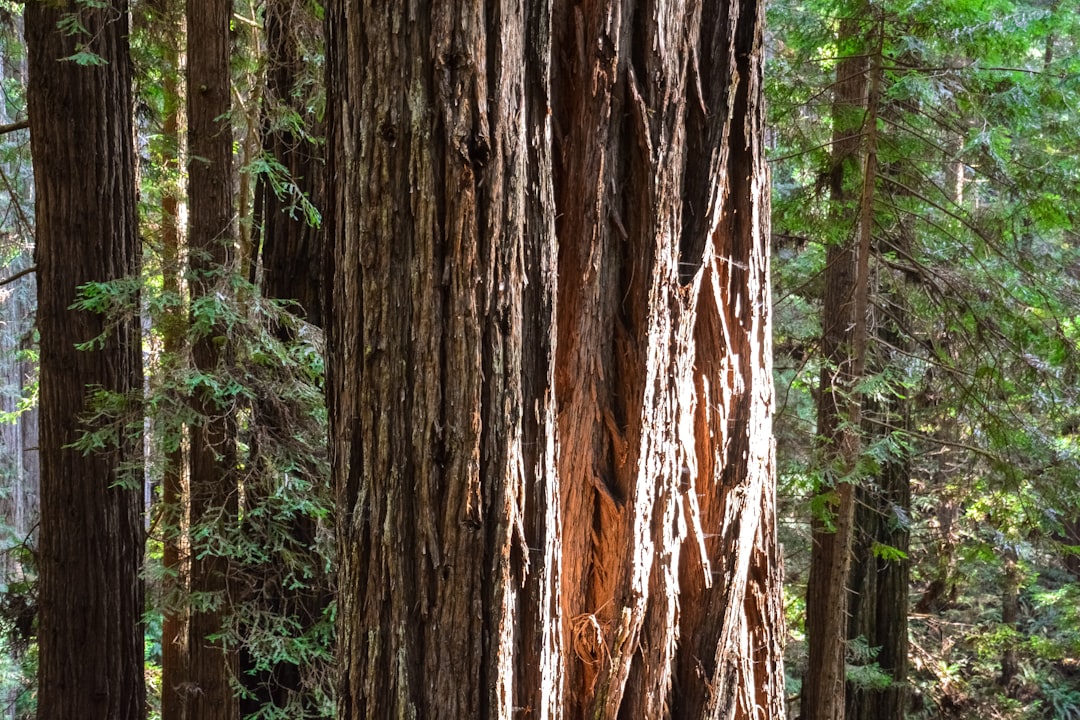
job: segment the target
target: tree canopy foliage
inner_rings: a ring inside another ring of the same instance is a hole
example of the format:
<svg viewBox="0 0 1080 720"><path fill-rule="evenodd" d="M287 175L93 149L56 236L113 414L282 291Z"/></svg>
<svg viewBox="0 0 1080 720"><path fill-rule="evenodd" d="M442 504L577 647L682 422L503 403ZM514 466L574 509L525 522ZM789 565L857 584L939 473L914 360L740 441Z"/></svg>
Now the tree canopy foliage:
<svg viewBox="0 0 1080 720"><path fill-rule="evenodd" d="M777 384L781 407L777 422L783 499L799 502L825 482L813 442L821 353L821 284L828 247L851 237L860 210L872 212L868 366L855 389L864 407L881 409L902 400L911 420L876 411L862 423L862 458L847 481L879 493L881 468L903 457L909 464L911 506L875 505L885 522L910 529L911 549L874 546L878 558L910 566L913 587L910 620L911 717L1070 717L1079 710L1075 675L1076 635L1066 597L1075 598L1077 483L1076 412L1080 250L1077 243L1080 59L1076 8L1055 2L877 2L862 6L841 2L779 2L770 5L769 90L771 95ZM879 72L880 92L875 117L857 108L859 133L876 138L877 173L868 199L837 208L827 191L832 158L832 97L838 64L851 56L866 56L868 72ZM795 503L784 541L792 596L805 578L805 517ZM848 648L848 685L875 682L861 667L874 664L875 649L853 636ZM798 601L791 596L793 678L802 658ZM857 22L857 31L841 37L843 22ZM816 503L811 512L828 515L828 508Z"/></svg>

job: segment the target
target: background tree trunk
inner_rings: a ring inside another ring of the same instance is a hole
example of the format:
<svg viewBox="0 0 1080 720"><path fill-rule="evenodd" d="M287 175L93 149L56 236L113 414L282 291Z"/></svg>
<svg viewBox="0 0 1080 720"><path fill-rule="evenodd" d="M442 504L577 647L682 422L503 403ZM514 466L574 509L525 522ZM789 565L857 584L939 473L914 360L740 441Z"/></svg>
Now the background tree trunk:
<svg viewBox="0 0 1080 720"><path fill-rule="evenodd" d="M285 170L290 187L276 189L265 173L260 176L256 191L258 216L262 225L261 244L264 294L268 297L293 300L298 303L306 320L317 326L323 327L324 275L324 236L316 213L323 209L325 192L322 150L315 140L323 135L324 130L309 111L303 75L306 59L301 55L305 42L315 44L305 37L319 32L313 12L294 0L267 0L264 24L268 58L267 86L265 97L263 150ZM293 118L284 117L286 113L295 114Z"/></svg>
<svg viewBox="0 0 1080 720"><path fill-rule="evenodd" d="M848 682L845 719L850 720L904 720L909 690L907 679L908 628L910 560L891 556L892 550L905 555L909 552L910 466L906 451L901 450L902 455L887 461L876 475L874 483L859 490L855 515L856 536L852 553L853 561L848 586L851 592L848 639L862 637L875 654L866 663L876 662L881 672L891 678L892 684L886 687L865 687ZM906 431L909 427L909 400L898 397L882 415L888 422L886 431Z"/></svg>
<svg viewBox="0 0 1080 720"><path fill-rule="evenodd" d="M38 304L37 325L40 332L40 410L41 518L39 550L39 668L37 717L46 720L86 717L135 720L144 716L142 555L143 551L141 444L128 437L127 422L141 416L110 418L118 427L107 448L89 453L72 446L86 429L88 387L127 396L127 403L138 407L143 387L137 298L115 318L71 308L81 284L139 277L140 253L137 228L127 2L116 0L98 9L73 1L58 3L32 2L26 5L25 26L30 72L28 99L36 189ZM56 25L65 14L76 14L87 35L63 33ZM60 60L75 55L81 42L104 63L85 65ZM101 346L84 352L74 346L101 336Z"/></svg>
<svg viewBox="0 0 1080 720"><path fill-rule="evenodd" d="M768 184L760 140L761 7L749 1L702 9L696 6L452 3L427 9L338 1L327 6L329 104L329 403L333 473L338 494L340 717L637 717L779 717L783 714L779 570L774 528L767 244Z"/></svg>
<svg viewBox="0 0 1080 720"><path fill-rule="evenodd" d="M262 96L262 151L280 167L269 173L260 173L256 187L256 226L261 238L262 288L263 297L295 301L290 310L320 328L324 321L324 243L319 214L324 204L323 150L316 140L325 132L309 109L311 88L305 87L305 47L315 47L322 28L308 4L290 0L267 0L265 7L264 25L267 60L266 87ZM258 670L252 653L240 650L241 677L246 693L239 706L243 716L268 707L302 709L306 717L320 716L313 695L311 673L326 669L300 659L278 662L268 669ZM297 635L308 633L320 622L332 599L330 574L320 566L298 586L285 581L267 582L265 576L257 578L258 588L250 588L268 612L290 619ZM255 399L252 421L286 437L294 433L276 398ZM302 553L316 546L317 524L314 516L298 513L288 523L292 541ZM264 503L270 485L253 482L245 486L246 504L254 507ZM255 473L273 471L255 458ZM277 334L286 342L293 341L281 327ZM315 491L325 498L328 488L324 485Z"/></svg>
<svg viewBox="0 0 1080 720"><path fill-rule="evenodd" d="M227 0L187 0L187 75L189 246L193 316L212 311L213 292L222 272L229 272L235 237L233 222L232 135L228 114L230 109L230 41L231 3ZM190 677L188 704L189 717L205 720L235 720L239 709L230 683L236 672L235 651L209 639L222 630L222 614L228 610L229 561L217 548L201 546L192 538L190 586L194 600L189 619L188 657ZM192 526L200 523L219 527L232 520L237 507L233 418L224 411L224 399L214 396L209 386L198 387L194 402L203 422L190 427L190 514ZM215 322L212 330L193 340L192 357L195 370L212 374L227 358L226 330Z"/></svg>
<svg viewBox="0 0 1080 720"><path fill-rule="evenodd" d="M188 618L190 555L187 534L190 522L186 466L187 459L183 447L184 426L166 428L167 442L176 446L166 449L161 484L163 575L162 583L161 700L161 720L187 720L187 698L190 685L188 662ZM161 198L161 258L162 290L177 300L161 326L162 346L166 362L184 363L185 340L182 296L181 207L183 192L178 179L182 143L181 130L184 100L181 82L183 69L180 56L183 33L183 4L176 0L156 6L160 15L154 17L149 32L158 31L163 33L163 103L162 152L155 159L169 174Z"/></svg>
<svg viewBox="0 0 1080 720"><path fill-rule="evenodd" d="M1015 633L1020 617L1020 604L1019 600L1022 577L1022 572L1018 562L1019 558L1015 547L1008 539L1004 539L1005 546L1002 551L1003 563L1001 606L1001 623ZM1018 678L1020 667L1016 648L1017 640L1010 637L1006 642L1002 650L1001 663L1001 671L999 681L1007 697L1015 699L1019 695L1020 685Z"/></svg>
<svg viewBox="0 0 1080 720"><path fill-rule="evenodd" d="M833 154L829 177L830 203L839 228L846 236L830 239L824 275L825 291L822 312L822 354L824 359L818 391L818 415L817 434L821 440L820 461L823 477L812 520L813 538L807 593L806 628L810 653L802 690L801 713L802 720L841 720L844 716L848 583L853 538L857 464L861 453L860 402L856 388L865 365L867 276L863 270L867 261L862 234L870 232L867 204L872 199L861 192L867 181L860 168L865 124L867 65L860 16L858 12L840 21L839 44L841 59L837 62L833 106ZM844 222L850 216L859 218L851 226Z"/></svg>

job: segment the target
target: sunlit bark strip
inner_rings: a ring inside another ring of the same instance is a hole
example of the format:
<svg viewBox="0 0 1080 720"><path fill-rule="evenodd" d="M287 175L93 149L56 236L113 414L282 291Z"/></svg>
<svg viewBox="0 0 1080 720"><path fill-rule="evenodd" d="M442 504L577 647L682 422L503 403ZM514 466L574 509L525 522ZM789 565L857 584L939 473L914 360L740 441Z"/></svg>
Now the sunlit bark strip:
<svg viewBox="0 0 1080 720"><path fill-rule="evenodd" d="M560 270L558 395L560 402L560 476L564 514L563 632L577 643L567 666L569 716L713 717L752 716L757 708L780 708L778 567L773 516L768 271L762 234L768 223L767 178L760 142L760 8L755 3L642 5L626 2L613 5L556 4L564 61L555 111L563 169L558 176Z"/></svg>
<svg viewBox="0 0 1080 720"><path fill-rule="evenodd" d="M189 523L185 465L186 461L182 439L176 438L177 448L168 453L162 477L162 505L164 514L163 565L165 570L163 588L167 603L163 609L162 630L162 679L161 712L162 720L186 720L186 696L190 688L188 669L188 620L187 593L189 589L189 548L186 535ZM181 189L169 185L163 192L161 238L163 291L179 299L181 295ZM163 133L166 143L172 143L161 158L165 168L172 173L178 173L182 98L178 74L180 69L179 47L171 47L165 61L171 72L166 74L163 90L165 104ZM178 305L162 328L164 353L175 361L184 348L182 305Z"/></svg>

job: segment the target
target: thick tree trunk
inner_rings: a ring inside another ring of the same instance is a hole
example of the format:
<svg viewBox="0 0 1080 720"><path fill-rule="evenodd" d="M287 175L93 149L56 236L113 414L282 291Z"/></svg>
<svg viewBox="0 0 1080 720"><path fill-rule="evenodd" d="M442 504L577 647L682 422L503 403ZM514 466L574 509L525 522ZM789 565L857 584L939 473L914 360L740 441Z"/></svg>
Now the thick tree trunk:
<svg viewBox="0 0 1080 720"><path fill-rule="evenodd" d="M552 383L555 263L551 180L548 7L509 4L488 9L457 2L419 9L413 17L403 4L331 2L327 7L328 53L330 302L328 392L333 470L338 495L340 717L508 718L527 711L541 717L561 706L561 635L549 619L557 610L557 500Z"/></svg>
<svg viewBox="0 0 1080 720"><path fill-rule="evenodd" d="M553 109L557 129L556 209L560 247L557 370L564 572L561 595L564 637L575 641L567 654L567 713L592 717L750 717L757 707L778 717L780 618L775 595L779 574L773 539L770 428L767 407L771 393L767 269L762 236L768 215L759 112L760 7L753 2L659 7L626 2L611 6L555 2L558 91Z"/></svg>
<svg viewBox="0 0 1080 720"><path fill-rule="evenodd" d="M227 0L187 0L187 84L189 215L188 237L193 315L211 310L199 307L203 298L211 300L220 272L229 272L235 237L233 222L232 134L228 116L230 108L230 39L231 3ZM239 709L230 684L236 673L236 653L210 638L222 631L222 615L229 610L229 561L213 544L200 544L192 539L190 579L191 595L203 605L190 610L188 652L190 680L188 698L189 717L205 720L235 720ZM212 530L232 521L237 507L233 419L224 410L224 400L213 396L210 386L198 387L194 402L202 421L190 428L190 524ZM227 330L218 326L193 340L192 357L195 370L211 375L227 357Z"/></svg>
<svg viewBox="0 0 1080 720"><path fill-rule="evenodd" d="M95 9L74 0L60 3L31 2L26 5L25 27L30 69L28 101L35 175L40 383L41 519L39 539L39 668L37 717L46 720L86 717L135 720L144 717L142 556L143 552L141 444L127 437L125 417L119 418L115 443L100 452L85 452L71 446L86 429L88 387L125 395L135 408L142 391L141 345L137 309L115 318L70 309L82 284L139 277L140 251L137 228L131 87L126 1L117 0ZM87 66L60 60L74 55L80 42L105 62ZM68 13L77 15L87 36L62 32L56 25ZM75 345L104 337L97 349L79 350Z"/></svg>
<svg viewBox="0 0 1080 720"><path fill-rule="evenodd" d="M760 6L737 1L704 10L694 5L457 3L421 9L339 1L328 5L330 234L329 411L339 522L340 717L731 717L782 716L782 622L773 506L767 239L767 175L760 147Z"/></svg>

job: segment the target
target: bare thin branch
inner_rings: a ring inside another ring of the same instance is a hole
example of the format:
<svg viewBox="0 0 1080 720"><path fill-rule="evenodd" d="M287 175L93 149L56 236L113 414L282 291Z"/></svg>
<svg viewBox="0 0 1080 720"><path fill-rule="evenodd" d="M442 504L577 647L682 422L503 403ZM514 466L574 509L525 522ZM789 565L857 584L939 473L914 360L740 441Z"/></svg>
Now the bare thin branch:
<svg viewBox="0 0 1080 720"><path fill-rule="evenodd" d="M30 266L30 267L23 269L0 281L0 287L5 286L27 275L36 271L36 266Z"/></svg>
<svg viewBox="0 0 1080 720"><path fill-rule="evenodd" d="M1 125L0 126L0 135L6 134L20 130L29 128L29 121L25 119L17 122Z"/></svg>

